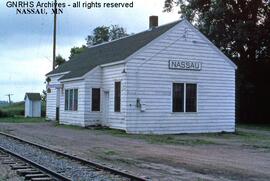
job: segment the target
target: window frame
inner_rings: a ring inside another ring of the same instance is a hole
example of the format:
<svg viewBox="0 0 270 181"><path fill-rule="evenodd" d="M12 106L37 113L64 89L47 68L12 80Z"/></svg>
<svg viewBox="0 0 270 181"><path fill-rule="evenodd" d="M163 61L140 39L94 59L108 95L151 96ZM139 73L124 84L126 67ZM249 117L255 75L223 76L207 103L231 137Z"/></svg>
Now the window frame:
<svg viewBox="0 0 270 181"><path fill-rule="evenodd" d="M64 102L64 110L68 112L77 112L79 107L79 89L77 88L67 88L69 89L65 89L64 93L65 91L64 99L65 97ZM75 90L77 90L77 101L76 104L77 102L76 110L75 107ZM73 93L72 98L72 105L70 105L70 97L71 99L70 95L71 89ZM68 100L66 100L66 92L68 92ZM66 108L66 104L67 102L67 106Z"/></svg>
<svg viewBox="0 0 270 181"><path fill-rule="evenodd" d="M173 82L172 85L172 112L177 113L181 113L185 112L185 84L183 83L177 83ZM183 100L182 99L183 103L182 101L183 104L183 106L182 109L181 107L182 111L175 111L174 108L174 85L177 84L181 84L183 87L183 98L182 96Z"/></svg>
<svg viewBox="0 0 270 181"><path fill-rule="evenodd" d="M198 112L198 85L195 83L186 83L185 86L185 112L188 113L194 113ZM195 105L196 103L195 107L195 111L187 111L187 102L186 104L187 100L187 95L186 97L187 91L187 85L195 85L196 91L195 96L196 94L196 98Z"/></svg>
<svg viewBox="0 0 270 181"><path fill-rule="evenodd" d="M114 84L114 112L116 113L120 113L121 112L121 83L122 85L121 81L115 81ZM115 108L118 108L118 107L116 107L117 102L116 101L116 84L119 83L120 85L119 84L119 110Z"/></svg>
<svg viewBox="0 0 270 181"><path fill-rule="evenodd" d="M101 88L92 88L91 91L91 111L94 112L101 112ZM93 103L93 91L94 89L98 89L99 91L99 106L98 110L93 110L93 106L94 108Z"/></svg>
<svg viewBox="0 0 270 181"><path fill-rule="evenodd" d="M171 88L171 113L176 114L192 114L196 113L195 114L199 112L198 105L198 97L199 83L195 82L182 82L174 81L173 83L172 81ZM179 84L184 84L184 111L182 112L174 112L173 109L173 84L176 84L174 83ZM186 84L195 84L196 86L196 112L186 112Z"/></svg>

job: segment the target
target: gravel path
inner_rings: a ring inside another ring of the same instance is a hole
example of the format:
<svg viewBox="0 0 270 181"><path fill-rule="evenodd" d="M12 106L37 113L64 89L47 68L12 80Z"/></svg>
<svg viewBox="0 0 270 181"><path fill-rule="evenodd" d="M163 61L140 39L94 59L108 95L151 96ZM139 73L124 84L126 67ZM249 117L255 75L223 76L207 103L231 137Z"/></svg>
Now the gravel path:
<svg viewBox="0 0 270 181"><path fill-rule="evenodd" d="M62 174L63 175L70 178L75 181L112 181L117 180L121 181L125 179L115 176L103 171L97 171L90 167L84 166L78 163L65 158L61 158L57 155L51 152L44 150L38 148L28 144L23 144L23 143L7 137L0 135L0 146L1 146L11 151L16 153L52 170Z"/></svg>

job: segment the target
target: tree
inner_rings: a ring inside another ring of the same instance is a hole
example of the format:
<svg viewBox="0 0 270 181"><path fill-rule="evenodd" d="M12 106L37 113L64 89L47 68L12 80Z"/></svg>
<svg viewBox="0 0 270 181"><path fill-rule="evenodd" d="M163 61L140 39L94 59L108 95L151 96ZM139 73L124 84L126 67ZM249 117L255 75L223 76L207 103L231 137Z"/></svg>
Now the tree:
<svg viewBox="0 0 270 181"><path fill-rule="evenodd" d="M58 66L66 62L66 61L61 55L57 55L59 56L56 56L55 60L56 62L56 66Z"/></svg>
<svg viewBox="0 0 270 181"><path fill-rule="evenodd" d="M110 28L106 26L101 26L99 27L98 27L93 30L93 34L92 35L88 35L86 39L88 47L89 46L96 45L101 43L109 41L110 35L109 37L110 32Z"/></svg>
<svg viewBox="0 0 270 181"><path fill-rule="evenodd" d="M126 31L123 27L121 27L118 25L111 25L110 29L110 33L109 34L110 40L115 40L123 37L128 36L128 35Z"/></svg>
<svg viewBox="0 0 270 181"><path fill-rule="evenodd" d="M124 37L128 35L126 31L123 27L121 27L118 25L112 25L110 26L101 26L97 27L94 29L92 34L87 36L86 41L87 46L84 46L86 45L82 45L81 47L73 47L72 49L71 47L69 60L73 58L77 55L85 51L87 48L88 45L89 46L97 45L104 42L107 42Z"/></svg>
<svg viewBox="0 0 270 181"><path fill-rule="evenodd" d="M46 100L47 94L46 90L43 90L42 93L41 98L42 102L46 103Z"/></svg>
<svg viewBox="0 0 270 181"><path fill-rule="evenodd" d="M169 12L176 7L180 9L179 13L193 23L201 31L218 47L238 65L237 88L238 108L239 106L238 117L242 122L266 122L270 117L266 106L270 99L269 94L270 90L269 86L266 86L266 82L270 82L270 67L269 63L270 55L270 10L269 1L263 0L238 1L236 0L175 0L165 0L164 12L165 11Z"/></svg>
<svg viewBox="0 0 270 181"><path fill-rule="evenodd" d="M75 57L75 55L77 55L83 52L84 52L87 47L84 45L80 46L82 47L75 47L71 48L70 53L70 55L69 60Z"/></svg>
<svg viewBox="0 0 270 181"><path fill-rule="evenodd" d="M86 39L87 43L85 43L89 46L91 46L99 44L105 42L107 42L124 37L128 35L126 31L123 27L121 27L118 25L112 25L110 26L100 26L94 29L92 35L88 35Z"/></svg>

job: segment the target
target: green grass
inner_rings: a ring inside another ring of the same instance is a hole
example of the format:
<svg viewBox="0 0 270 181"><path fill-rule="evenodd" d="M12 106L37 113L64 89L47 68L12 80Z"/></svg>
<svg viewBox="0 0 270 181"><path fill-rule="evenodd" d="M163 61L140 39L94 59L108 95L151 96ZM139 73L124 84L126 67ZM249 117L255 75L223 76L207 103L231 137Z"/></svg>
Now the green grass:
<svg viewBox="0 0 270 181"><path fill-rule="evenodd" d="M257 130L270 131L270 124L238 124L237 127L239 128L250 129Z"/></svg>
<svg viewBox="0 0 270 181"><path fill-rule="evenodd" d="M16 103L12 103L12 104L1 107L2 110L7 111L20 110L18 109L24 110L24 102L20 102Z"/></svg>
<svg viewBox="0 0 270 181"><path fill-rule="evenodd" d="M56 122L54 126L56 127L69 129L76 130L86 130L84 127L72 125L65 125L57 123Z"/></svg>
<svg viewBox="0 0 270 181"><path fill-rule="evenodd" d="M38 123L45 122L45 118L26 118L22 116L18 116L14 117L10 117L4 118L0 118L0 123Z"/></svg>
<svg viewBox="0 0 270 181"><path fill-rule="evenodd" d="M95 133L100 134L105 134L117 137L121 137L127 139L141 140L151 144L158 144L181 145L193 146L200 145L237 145L254 148L270 150L270 136L265 134L265 132L261 132L260 129L267 130L267 126L262 128L258 126L256 127L252 126L240 125L235 133L215 133L193 134L189 134L167 135L156 135L150 134L146 135L142 134L127 134L125 131L121 130L99 127L91 128L91 131L95 131ZM89 130L78 126L60 125L57 124L54 126L70 129L86 131L90 131ZM114 152L109 151L103 154L105 155L114 155ZM240 129L248 127L250 129Z"/></svg>
<svg viewBox="0 0 270 181"><path fill-rule="evenodd" d="M187 145L191 146L195 145L199 145L216 144L215 142L208 140L200 138L186 138L185 135L156 135L148 134L150 135L136 134L128 134L124 131L120 130L105 128L96 128L95 130L101 133L105 133L113 135L119 137L123 137L127 138L144 140L145 141L152 144L163 144L182 145Z"/></svg>
<svg viewBox="0 0 270 181"><path fill-rule="evenodd" d="M24 102L18 102L16 103L12 103L12 104L0 107L0 118L3 117L10 117L23 116L24 114L25 105ZM41 107L41 111L42 117L45 117L46 105L43 101Z"/></svg>
<svg viewBox="0 0 270 181"><path fill-rule="evenodd" d="M103 152L105 153L104 154L108 156L118 155L116 154L118 153L112 150L107 150Z"/></svg>
<svg viewBox="0 0 270 181"><path fill-rule="evenodd" d="M0 110L0 117L11 117L17 115L24 115L24 102L17 102L19 103L15 103L5 106L1 107Z"/></svg>

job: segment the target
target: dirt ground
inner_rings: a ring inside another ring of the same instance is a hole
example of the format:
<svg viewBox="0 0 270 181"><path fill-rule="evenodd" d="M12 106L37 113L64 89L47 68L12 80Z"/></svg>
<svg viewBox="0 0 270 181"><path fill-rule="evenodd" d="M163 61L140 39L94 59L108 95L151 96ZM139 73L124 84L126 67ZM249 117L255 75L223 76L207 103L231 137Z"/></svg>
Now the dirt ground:
<svg viewBox="0 0 270 181"><path fill-rule="evenodd" d="M270 180L270 130L264 130L247 127L238 128L237 134L195 134L173 135L156 136L150 135L146 136L142 135L129 135L120 131L105 129L84 129L66 126L58 126L54 123L23 123L19 124L7 123L0 123L0 130L20 137L29 140L76 155L84 158L93 160L100 163L104 163L118 169L126 170L137 175L146 177L152 180L239 180Z"/></svg>

